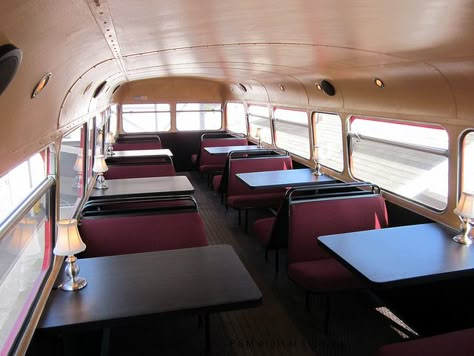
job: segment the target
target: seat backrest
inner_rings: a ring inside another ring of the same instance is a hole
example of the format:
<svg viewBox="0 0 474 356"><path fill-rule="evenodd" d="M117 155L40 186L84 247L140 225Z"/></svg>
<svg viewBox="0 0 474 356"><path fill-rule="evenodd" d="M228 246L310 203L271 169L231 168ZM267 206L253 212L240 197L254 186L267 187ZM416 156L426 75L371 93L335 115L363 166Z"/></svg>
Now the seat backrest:
<svg viewBox="0 0 474 356"><path fill-rule="evenodd" d="M316 244L318 236L342 233L383 228L388 226L388 217L384 199L379 193L369 195L358 195L346 197L335 197L316 200L309 199L289 203L288 261L288 263L316 260L329 257L329 255Z"/></svg>
<svg viewBox="0 0 474 356"><path fill-rule="evenodd" d="M226 160L219 189L219 193L223 193L227 192L228 181L229 173L229 162L231 159L244 158L252 158L274 156L285 155L289 155L288 151L280 149L261 149L263 150L249 151L233 151L228 154Z"/></svg>
<svg viewBox="0 0 474 356"><path fill-rule="evenodd" d="M87 257L93 257L145 252L204 246L208 246L204 224L200 215L197 211L191 212L185 212L163 213L159 214L106 216L82 218L79 227L81 236L87 247L82 256Z"/></svg>
<svg viewBox="0 0 474 356"><path fill-rule="evenodd" d="M198 211L197 201L190 195L166 196L152 196L138 197L134 196L117 198L112 197L102 198L87 201L81 211L81 217L121 215L139 215L163 213L186 212L193 212Z"/></svg>
<svg viewBox="0 0 474 356"><path fill-rule="evenodd" d="M266 247L267 250L286 248L288 244L289 216L289 205L295 201L311 199L326 199L332 197L363 195L371 195L379 192L378 186L366 182L346 183L339 183L329 184L314 186L308 186L294 187L287 190L283 201L277 212L268 243Z"/></svg>
<svg viewBox="0 0 474 356"><path fill-rule="evenodd" d="M120 143L127 142L148 141L155 141L157 140L161 142L161 140L160 136L154 133L138 133L136 134L121 134L117 137L116 142Z"/></svg>
<svg viewBox="0 0 474 356"><path fill-rule="evenodd" d="M247 145L248 143L246 138L208 138L201 141L201 146L199 160L199 166L221 166L223 170L227 156L225 155L211 155L204 149L207 147L238 146Z"/></svg>
<svg viewBox="0 0 474 356"><path fill-rule="evenodd" d="M121 142L113 144L113 151L134 150L140 150L159 149L163 149L162 145L160 141L152 141L145 140L141 141L129 141Z"/></svg>
<svg viewBox="0 0 474 356"><path fill-rule="evenodd" d="M172 176L176 175L175 169L172 162L167 162L169 163L153 164L152 163L117 165L112 165L108 167L108 171L103 174L106 179L119 179L138 178L153 177Z"/></svg>
<svg viewBox="0 0 474 356"><path fill-rule="evenodd" d="M218 138L245 138L245 136L246 135L237 133L221 132L208 132L210 133L205 133L201 135L201 141L203 141L207 139Z"/></svg>
<svg viewBox="0 0 474 356"><path fill-rule="evenodd" d="M160 149L162 149L162 145L160 137L156 134L152 135L144 134L128 134L126 135L122 135L118 137L117 142L113 146L113 151L132 150Z"/></svg>
<svg viewBox="0 0 474 356"><path fill-rule="evenodd" d="M227 196L249 194L251 195L256 194L256 191L251 189L239 180L236 176L237 173L244 173L264 171L283 170L292 169L292 160L290 156L284 155L275 155L277 156L258 157L254 157L231 159L229 161L229 170L227 186ZM283 191L281 189L262 189L262 191L269 192Z"/></svg>

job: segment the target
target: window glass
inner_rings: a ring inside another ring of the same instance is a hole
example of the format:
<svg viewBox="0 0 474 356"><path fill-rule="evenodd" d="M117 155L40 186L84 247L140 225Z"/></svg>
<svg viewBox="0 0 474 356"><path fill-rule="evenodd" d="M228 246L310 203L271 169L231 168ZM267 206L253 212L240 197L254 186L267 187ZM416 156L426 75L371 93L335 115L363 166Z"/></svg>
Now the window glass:
<svg viewBox="0 0 474 356"><path fill-rule="evenodd" d="M268 117L271 115L267 106L251 105L248 108L248 110L249 114L264 117Z"/></svg>
<svg viewBox="0 0 474 356"><path fill-rule="evenodd" d="M340 172L342 172L344 163L343 156L342 126L340 118L337 114L321 113L314 112L313 115L313 124L315 135L314 141L318 148L318 155L319 161L322 165Z"/></svg>
<svg viewBox="0 0 474 356"><path fill-rule="evenodd" d="M385 189L438 210L444 209L447 203L448 183L448 134L442 127L431 125L420 125L401 122L353 117L351 125L351 168L355 177L377 184Z"/></svg>
<svg viewBox="0 0 474 356"><path fill-rule="evenodd" d="M124 132L128 133L147 132L169 131L171 127L171 121L170 104L126 104L122 106L122 124Z"/></svg>
<svg viewBox="0 0 474 356"><path fill-rule="evenodd" d="M6 354L11 347L24 322L28 319L29 310L51 264L51 229L50 212L47 208L55 205L51 200L51 187L54 182L51 178L45 188L46 192L35 201L31 201L31 192L45 182L45 164L39 161L48 154L44 151L18 166L1 178L3 193L9 192L10 198L2 201L12 202L10 217L14 221L18 221L11 229L0 235L0 354ZM16 186L28 185L32 182L28 193L20 199L16 199L19 191ZM24 215L20 216L17 209L23 202L33 207ZM30 177L24 169L25 163L29 168ZM35 161L36 165L26 163ZM2 219L1 227L6 221ZM7 229L6 225L1 228ZM16 174L22 172L21 176ZM7 185L3 184L8 181Z"/></svg>
<svg viewBox="0 0 474 356"><path fill-rule="evenodd" d="M220 129L222 126L222 111L221 104L209 103L178 103L176 106L176 126L177 130L182 131L216 130Z"/></svg>
<svg viewBox="0 0 474 356"><path fill-rule="evenodd" d="M249 116L248 114L249 128L249 133L251 137L256 138L257 131L260 129L261 141L272 145L272 137L270 125L270 115L269 111L267 107L261 106L252 105L248 107Z"/></svg>
<svg viewBox="0 0 474 356"><path fill-rule="evenodd" d="M59 207L60 205L59 215L60 219L65 219L72 218L83 195L84 189L84 177L83 172L84 168L83 155L84 153L83 130L85 130L85 125L83 125L63 137L61 144L59 160L60 173L59 180L60 195L59 196Z"/></svg>
<svg viewBox="0 0 474 356"><path fill-rule="evenodd" d="M290 110L284 109L275 109L274 113L275 123L274 121L275 129L275 142L277 147L285 149L290 152L305 158L310 158L310 145L307 113L303 111Z"/></svg>
<svg viewBox="0 0 474 356"><path fill-rule="evenodd" d="M105 116L103 111L100 116L96 118L95 126L96 124L96 126L94 134L95 134L94 142L95 142L94 156L99 155L104 153L104 138Z"/></svg>
<svg viewBox="0 0 474 356"><path fill-rule="evenodd" d="M461 173L462 181L462 191L474 192L474 132L470 132L464 136L463 142L462 157L462 175Z"/></svg>
<svg viewBox="0 0 474 356"><path fill-rule="evenodd" d="M33 156L16 167L0 178L0 224L4 222L5 220L16 208L46 177L46 165L43 158L44 153L38 153Z"/></svg>
<svg viewBox="0 0 474 356"><path fill-rule="evenodd" d="M95 118L92 118L87 124L87 139L86 146L87 144L86 155L86 174L87 182L90 183L92 179L93 175L92 169L93 165L93 158L95 154L95 148L94 144L95 134Z"/></svg>
<svg viewBox="0 0 474 356"><path fill-rule="evenodd" d="M109 132L112 132L115 137L117 134L117 105L112 105L111 108L109 123Z"/></svg>
<svg viewBox="0 0 474 356"><path fill-rule="evenodd" d="M227 129L233 132L246 134L247 132L246 118L244 105L240 103L226 103L226 109Z"/></svg>

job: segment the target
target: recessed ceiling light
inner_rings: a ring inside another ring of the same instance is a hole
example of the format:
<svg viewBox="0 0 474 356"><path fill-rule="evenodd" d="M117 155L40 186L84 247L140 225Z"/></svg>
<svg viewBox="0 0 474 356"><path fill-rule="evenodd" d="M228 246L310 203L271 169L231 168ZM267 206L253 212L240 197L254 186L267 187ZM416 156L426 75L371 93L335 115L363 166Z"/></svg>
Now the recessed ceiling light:
<svg viewBox="0 0 474 356"><path fill-rule="evenodd" d="M49 81L52 75L52 73L50 72L48 73L42 77L36 85L31 95L31 98L34 98L45 88Z"/></svg>
<svg viewBox="0 0 474 356"><path fill-rule="evenodd" d="M279 87L281 91L285 91L285 89L283 85L281 84L280 83Z"/></svg>
<svg viewBox="0 0 474 356"><path fill-rule="evenodd" d="M384 83L380 78L374 77L374 82L376 86L380 88L384 88Z"/></svg>
<svg viewBox="0 0 474 356"><path fill-rule="evenodd" d="M322 88L319 82L316 82L315 84L316 88L320 91L322 91Z"/></svg>

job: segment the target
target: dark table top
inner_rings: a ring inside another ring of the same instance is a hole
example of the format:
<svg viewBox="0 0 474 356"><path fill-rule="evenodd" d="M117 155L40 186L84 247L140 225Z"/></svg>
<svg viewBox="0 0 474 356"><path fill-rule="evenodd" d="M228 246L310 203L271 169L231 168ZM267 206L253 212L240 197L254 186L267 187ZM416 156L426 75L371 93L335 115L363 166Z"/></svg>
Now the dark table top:
<svg viewBox="0 0 474 356"><path fill-rule="evenodd" d="M147 150L129 150L117 151L113 151L113 155L111 156L105 157L108 158L131 158L148 157L167 156L171 157L173 156L172 152L168 149L149 149Z"/></svg>
<svg viewBox="0 0 474 356"><path fill-rule="evenodd" d="M94 199L108 197L124 197L137 196L160 195L176 195L191 194L194 192L194 188L186 176L168 176L164 177L136 178L106 180L109 188L103 190L93 189L90 196L90 199Z"/></svg>
<svg viewBox="0 0 474 356"><path fill-rule="evenodd" d="M440 225L435 223L423 224L325 236L319 237L318 243L345 265L355 271L373 285L381 287L403 286L428 282L438 281L470 275L474 275L474 246L467 246L456 243L452 239L456 232Z"/></svg>
<svg viewBox="0 0 474 356"><path fill-rule="evenodd" d="M315 184L335 183L336 180L326 175L317 176L313 174L313 170L306 168L301 169L281 170L246 173L240 173L236 174L237 178L252 189L260 189L284 187L294 187Z"/></svg>
<svg viewBox="0 0 474 356"><path fill-rule="evenodd" d="M58 289L52 291L38 326L39 329L59 328L85 325L108 326L116 322L133 318L137 319L160 315L177 313L218 312L257 306L262 303L262 294L231 246L227 244L203 247L94 258L78 259L80 271L79 275L87 280L87 286L79 291L69 292Z"/></svg>
<svg viewBox="0 0 474 356"><path fill-rule="evenodd" d="M210 154L213 155L219 155L224 154L226 155L233 151L246 151L265 150L269 150L264 148L259 148L258 146L254 145L241 145L239 146L233 146L211 147L205 147L204 150Z"/></svg>

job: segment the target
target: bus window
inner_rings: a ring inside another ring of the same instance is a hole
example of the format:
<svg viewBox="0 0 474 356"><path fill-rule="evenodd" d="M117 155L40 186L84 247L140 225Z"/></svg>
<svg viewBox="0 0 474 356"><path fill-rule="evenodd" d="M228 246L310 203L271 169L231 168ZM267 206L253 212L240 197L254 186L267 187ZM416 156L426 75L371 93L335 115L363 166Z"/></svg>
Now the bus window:
<svg viewBox="0 0 474 356"><path fill-rule="evenodd" d="M2 203L2 215L0 227L0 341L0 354L7 354L14 342L23 325L28 319L30 310L35 301L35 297L50 267L52 254L51 249L52 241L50 213L49 209L55 205L51 198L54 179L46 177L46 165L43 158L47 156L46 151L35 155L0 178L0 187Z"/></svg>
<svg viewBox="0 0 474 356"><path fill-rule="evenodd" d="M95 134L94 141L95 145L94 152L94 156L96 155L103 154L104 152L104 137L105 121L106 121L105 117L106 111L105 111L100 114L100 115L96 117L95 126Z"/></svg>
<svg viewBox="0 0 474 356"><path fill-rule="evenodd" d="M270 126L270 115L268 107L255 105L250 105L248 108L249 134L251 137L256 138L257 129L261 128L260 129L261 141L272 145L272 136Z"/></svg>
<svg viewBox="0 0 474 356"><path fill-rule="evenodd" d="M274 109L275 139L275 143L277 147L282 148L301 157L309 159L310 157L310 145L308 123L308 117L306 112L302 111L283 109Z"/></svg>
<svg viewBox="0 0 474 356"><path fill-rule="evenodd" d="M246 122L245 109L242 103L226 103L226 108L227 130L237 133L247 134L247 126Z"/></svg>
<svg viewBox="0 0 474 356"><path fill-rule="evenodd" d="M59 215L60 219L65 219L72 218L83 195L84 189L84 133L86 129L85 124L64 136L61 143L59 162L60 171L59 182L60 193L59 194Z"/></svg>
<svg viewBox="0 0 474 356"><path fill-rule="evenodd" d="M118 122L117 117L117 105L112 105L110 109L110 117L108 123L108 132L112 132L114 136L117 136L117 127Z"/></svg>
<svg viewBox="0 0 474 356"><path fill-rule="evenodd" d="M93 174L92 170L93 164L93 160L95 153L95 146L94 142L95 136L95 118L91 118L88 122L86 128L87 126L87 130L86 153L86 180L88 184L92 181Z"/></svg>
<svg viewBox="0 0 474 356"><path fill-rule="evenodd" d="M221 104L209 103L180 103L176 105L176 126L177 130L182 131L218 130L222 128L222 108Z"/></svg>
<svg viewBox="0 0 474 356"><path fill-rule="evenodd" d="M342 127L339 115L335 114L314 112L312 117L314 132L314 141L318 148L318 157L321 164L336 171L343 172L344 161L342 135Z"/></svg>
<svg viewBox="0 0 474 356"><path fill-rule="evenodd" d="M464 137L462 144L462 175L461 173L462 181L462 191L474 192L474 132L468 132Z"/></svg>
<svg viewBox="0 0 474 356"><path fill-rule="evenodd" d="M28 195L38 186L40 182L44 180L46 176L46 166L42 154L38 153L33 156L16 167L0 178L0 224L4 222L7 218Z"/></svg>
<svg viewBox="0 0 474 356"><path fill-rule="evenodd" d="M170 104L124 104L122 107L122 126L125 133L152 132L169 131L171 127L171 121Z"/></svg>
<svg viewBox="0 0 474 356"><path fill-rule="evenodd" d="M437 210L442 210L447 206L448 184L448 134L442 127L433 125L419 125L410 123L357 117L352 117L350 133L351 141L351 165L352 173L356 178L374 183L387 190Z"/></svg>

